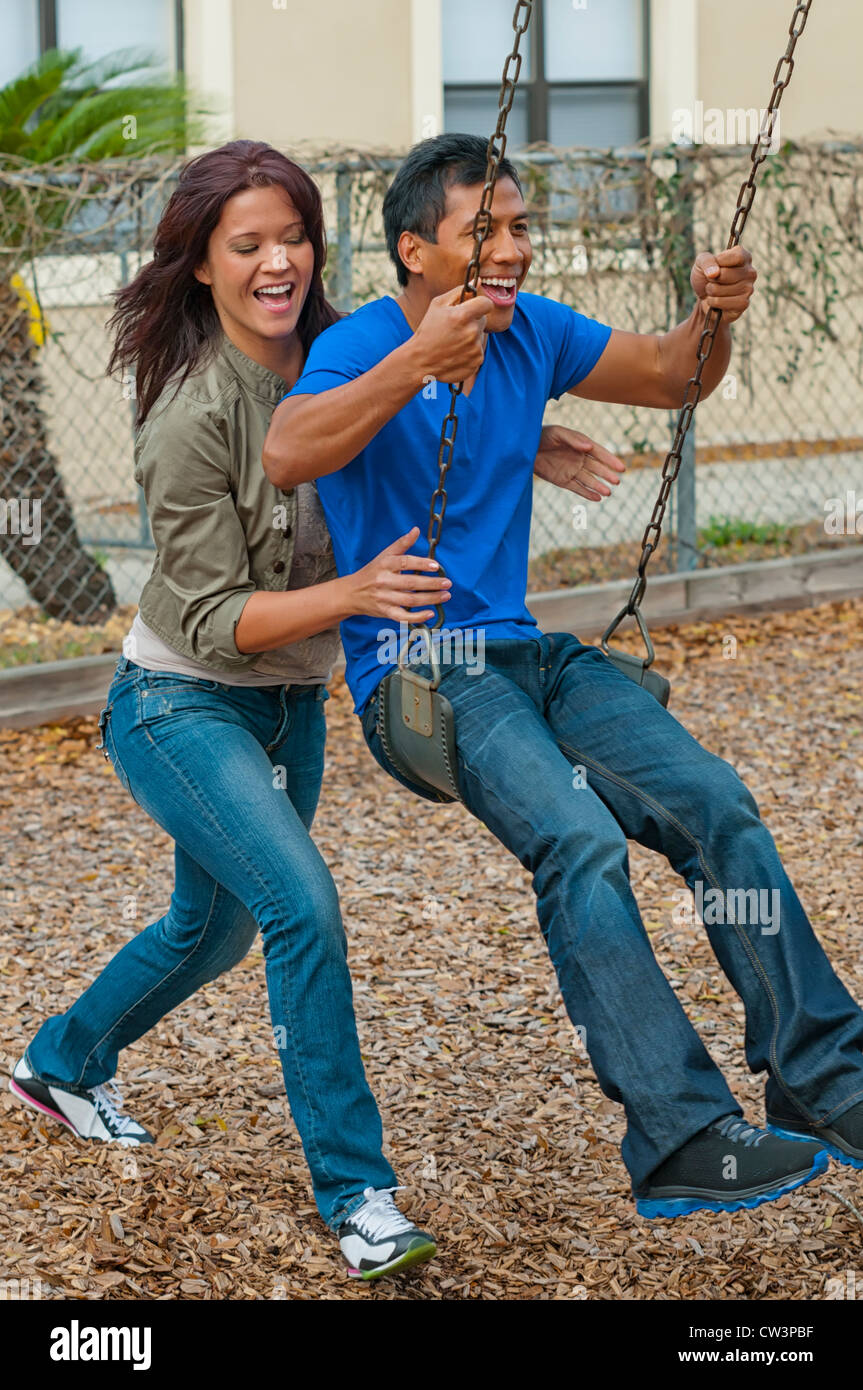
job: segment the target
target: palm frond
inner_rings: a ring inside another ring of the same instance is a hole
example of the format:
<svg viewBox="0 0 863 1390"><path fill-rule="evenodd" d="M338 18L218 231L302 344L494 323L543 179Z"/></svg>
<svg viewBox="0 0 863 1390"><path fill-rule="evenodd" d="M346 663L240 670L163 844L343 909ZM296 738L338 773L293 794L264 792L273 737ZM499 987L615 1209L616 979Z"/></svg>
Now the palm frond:
<svg viewBox="0 0 863 1390"><path fill-rule="evenodd" d="M35 112L61 88L68 73L80 59L80 49L64 53L53 49L27 68L20 76L0 88L0 152L6 152L9 148L6 141L22 131Z"/></svg>
<svg viewBox="0 0 863 1390"><path fill-rule="evenodd" d="M118 49L96 59L81 59L69 76L69 85L75 88L100 89L117 78L150 72L156 77L168 77L165 61L154 51L141 46Z"/></svg>
<svg viewBox="0 0 863 1390"><path fill-rule="evenodd" d="M51 126L34 132L34 141L40 152L40 159L51 160L65 154L78 158L92 158L91 149L98 145L103 152L100 157L147 152L150 148L147 132L150 118L154 115L167 117L181 126L185 112L185 95L173 84L167 82L157 85L114 88L81 98ZM130 140L128 132L131 117L137 128L135 138Z"/></svg>
<svg viewBox="0 0 863 1390"><path fill-rule="evenodd" d="M104 90L119 90L132 85L133 76L137 85L170 82L171 78L154 54L144 49L124 49L95 61L80 59L67 73L64 82L50 97L38 113L39 120L56 121L81 100ZM117 78L127 79L118 83Z"/></svg>
<svg viewBox="0 0 863 1390"><path fill-rule="evenodd" d="M219 104L191 94L182 75L172 76L156 70L153 55L140 48L126 48L93 62L84 60L81 50L49 52L0 92L0 154L6 154L7 179L0 170L0 245L15 261L18 247L36 255L54 232L78 214L82 182L87 184L88 197L106 186L112 161L125 169L136 160L160 159L206 143L205 117L221 113ZM39 170L36 177L28 178L29 169Z"/></svg>

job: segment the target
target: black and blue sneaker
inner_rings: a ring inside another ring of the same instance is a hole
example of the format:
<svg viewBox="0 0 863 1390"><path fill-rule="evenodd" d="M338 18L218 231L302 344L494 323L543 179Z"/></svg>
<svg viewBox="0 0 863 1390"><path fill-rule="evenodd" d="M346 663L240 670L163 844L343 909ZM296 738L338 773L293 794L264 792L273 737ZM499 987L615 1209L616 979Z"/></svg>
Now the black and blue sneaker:
<svg viewBox="0 0 863 1390"><path fill-rule="evenodd" d="M366 1280L401 1271L431 1258L436 1252L436 1244L430 1236L416 1228L398 1209L391 1195L397 1188L376 1190L370 1187L364 1190L365 1201L338 1229L341 1251L348 1263L349 1276Z"/></svg>
<svg viewBox="0 0 863 1390"><path fill-rule="evenodd" d="M772 1201L812 1180L827 1169L829 1159L822 1142L795 1142L750 1125L735 1114L718 1119L687 1141L650 1175L644 1193L635 1199L638 1214L650 1218L673 1218L701 1210L731 1212Z"/></svg>
<svg viewBox="0 0 863 1390"><path fill-rule="evenodd" d="M842 1163L857 1169L863 1169L863 1101L860 1101L826 1124L818 1124L808 1121L798 1113L782 1113L779 1106L775 1106L767 1115L768 1128L773 1133L794 1141L816 1141L832 1156Z"/></svg>

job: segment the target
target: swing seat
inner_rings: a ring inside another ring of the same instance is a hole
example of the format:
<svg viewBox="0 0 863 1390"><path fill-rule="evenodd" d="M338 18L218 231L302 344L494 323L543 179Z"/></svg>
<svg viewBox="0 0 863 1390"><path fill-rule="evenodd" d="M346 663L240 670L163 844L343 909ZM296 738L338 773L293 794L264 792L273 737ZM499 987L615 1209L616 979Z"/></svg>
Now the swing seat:
<svg viewBox="0 0 863 1390"><path fill-rule="evenodd" d="M417 785L439 802L452 802L460 799L454 713L451 703L436 687L439 672L430 680L407 668L400 668L383 679L378 688L377 731L384 751L393 767L404 777ZM625 676L643 688L667 709L670 693L670 682L658 672L650 669L645 659L621 651L608 649L603 653Z"/></svg>
<svg viewBox="0 0 863 1390"><path fill-rule="evenodd" d="M667 709L670 693L670 682L658 672L651 669L655 656L655 651L640 605L646 585L643 575L640 575L628 601L607 628L601 639L601 650L608 660L624 675L652 695L663 707ZM634 616L644 643L646 656L640 657L609 646L609 639L627 616Z"/></svg>
<svg viewBox="0 0 863 1390"><path fill-rule="evenodd" d="M432 630L420 624L415 630L427 643L430 678L422 675L408 664L410 637L404 641L399 651L396 668L379 683L376 725L382 748L391 765L400 775L420 788L429 798L439 802L462 800L459 784L454 710L450 701L439 690L441 671ZM669 701L671 683L658 672L651 669L655 653L640 607L632 602L623 608L603 635L601 649L605 657L626 677L643 688L666 709ZM635 617L646 647L646 656L641 657L608 646L608 640L624 618L630 614ZM443 612L439 609L439 626L443 620Z"/></svg>
<svg viewBox="0 0 863 1390"><path fill-rule="evenodd" d="M603 653L623 674L650 693L663 707L667 708L670 695L670 683L668 679L647 666L645 659L625 652L608 649Z"/></svg>
<svg viewBox="0 0 863 1390"><path fill-rule="evenodd" d="M458 782L454 711L450 702L436 687L436 682L404 667L383 678L378 688L377 730L383 749L392 765L404 777L420 786L438 801L452 802L461 799Z"/></svg>
<svg viewBox="0 0 863 1390"><path fill-rule="evenodd" d="M384 678L378 686L377 729L383 750L394 769L437 802L451 802L462 799L459 784L454 712L451 702L439 691L440 670L430 633L422 628L428 635L432 677L428 679L404 664L402 651L397 669ZM603 654L622 674L643 688L667 709L670 693L670 682L658 672L650 669L654 651L648 635L648 658L643 658L602 645Z"/></svg>

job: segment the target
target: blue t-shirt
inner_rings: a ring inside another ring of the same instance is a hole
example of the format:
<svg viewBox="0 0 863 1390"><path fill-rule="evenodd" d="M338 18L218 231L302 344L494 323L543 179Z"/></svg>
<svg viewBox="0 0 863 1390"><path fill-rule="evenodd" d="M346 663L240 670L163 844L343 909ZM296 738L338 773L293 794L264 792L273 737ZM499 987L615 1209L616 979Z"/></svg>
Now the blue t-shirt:
<svg viewBox="0 0 863 1390"><path fill-rule="evenodd" d="M599 360L613 330L558 302L528 293L519 293L510 329L488 335L485 358L469 396L459 395L457 436L446 484L447 505L438 557L452 583L452 595L444 606L444 631L462 629L464 647L495 638L535 638L539 631L525 604L534 465L546 406L586 377ZM412 553L425 556L431 495L438 484L438 453L442 422L451 404L449 386L431 381L344 468L316 480L340 575L356 572L415 524L421 529ZM303 373L290 395L316 394L334 389L366 372L411 337L411 329L396 299L387 296L365 305L321 334L312 345ZM348 684L359 714L383 677L394 667L399 637L395 624L381 617L354 616L341 623ZM421 659L412 645L412 659Z"/></svg>

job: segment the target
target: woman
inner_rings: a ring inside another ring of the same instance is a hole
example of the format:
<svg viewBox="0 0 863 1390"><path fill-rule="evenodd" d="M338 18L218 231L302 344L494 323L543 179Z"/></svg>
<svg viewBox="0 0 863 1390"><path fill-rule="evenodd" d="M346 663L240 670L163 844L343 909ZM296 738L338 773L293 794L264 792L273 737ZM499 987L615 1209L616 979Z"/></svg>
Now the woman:
<svg viewBox="0 0 863 1390"><path fill-rule="evenodd" d="M139 406L134 475L144 488L157 554L99 720L104 749L125 789L175 841L175 887L167 913L131 939L66 1013L46 1020L15 1067L9 1085L18 1098L65 1123L79 1137L135 1146L153 1137L125 1112L113 1078L119 1052L200 987L242 959L261 929L272 1022L290 1108L302 1140L320 1215L337 1234L351 1273L368 1279L428 1259L436 1248L394 1206L395 1174L382 1153L381 1121L360 1058L336 885L309 834L319 795L324 759L326 687L343 617L360 613L409 622L418 603L428 619L450 591L434 563L409 553L417 527L356 574L338 579L314 484L283 493L267 481L259 460L273 406L297 380L313 338L338 317L323 294L324 237L321 195L305 171L264 143L236 141L186 163L156 231L153 259L115 299L115 342L108 371L134 366Z"/></svg>

